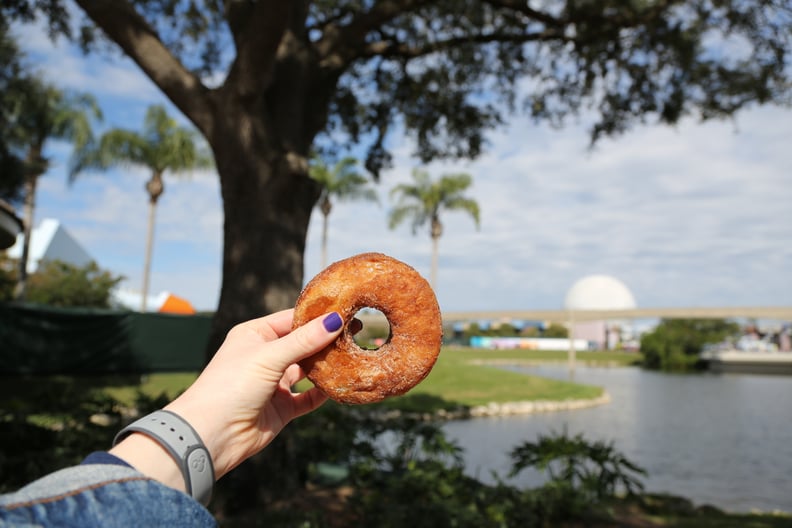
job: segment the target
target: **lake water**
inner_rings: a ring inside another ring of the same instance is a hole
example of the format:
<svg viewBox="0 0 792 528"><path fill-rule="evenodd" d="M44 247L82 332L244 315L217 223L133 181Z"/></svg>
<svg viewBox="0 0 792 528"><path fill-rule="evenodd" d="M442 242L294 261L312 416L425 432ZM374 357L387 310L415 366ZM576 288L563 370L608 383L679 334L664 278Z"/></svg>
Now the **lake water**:
<svg viewBox="0 0 792 528"><path fill-rule="evenodd" d="M657 373L632 367L600 368L579 366L575 371L574 381L604 387L612 397L612 403L588 409L497 418L480 418L444 424L444 431L464 449L468 472L485 482L493 482L492 471L505 479L511 466L507 453L523 441L536 440L538 434L567 430L571 436L582 432L587 439L612 441L617 449L649 472L643 481L647 492L665 492L689 497L697 504L711 504L730 511L792 511L792 377L748 375L678 375ZM569 380L569 372L565 365L542 365L534 367L508 367L513 370L546 377ZM525 472L506 482L531 487L541 484L542 474Z"/></svg>

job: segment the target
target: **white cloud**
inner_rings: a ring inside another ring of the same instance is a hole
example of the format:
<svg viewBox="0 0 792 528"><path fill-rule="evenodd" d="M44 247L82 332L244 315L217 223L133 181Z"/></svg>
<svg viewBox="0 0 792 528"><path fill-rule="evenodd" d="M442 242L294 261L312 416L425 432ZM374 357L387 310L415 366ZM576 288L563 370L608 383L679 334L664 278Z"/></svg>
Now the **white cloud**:
<svg viewBox="0 0 792 528"><path fill-rule="evenodd" d="M744 114L737 122L685 123L677 128L643 127L621 138L604 142L589 153L585 130L574 127L558 132L515 121L507 132L493 134L493 149L478 161L464 165L433 164L428 168L433 175L462 170L474 175L474 186L469 193L482 205L482 229L476 233L469 218L455 212L445 216L446 230L441 242L438 295L442 304L449 309L558 308L566 291L578 277L591 273L608 273L623 279L645 306L789 304L792 300L791 255L792 223L787 220L792 193L786 182L792 156L784 142L792 133L788 111L761 109ZM428 276L430 244L425 231L413 238L407 229L385 230L386 212L362 206L339 205L331 217L330 253L336 259L372 247L407 256ZM382 195L397 182L405 181L414 162L407 157L407 142L398 147L397 169L383 176ZM319 217L315 215L309 239L309 255L317 255ZM308 276L317 270L309 261Z"/></svg>
<svg viewBox="0 0 792 528"><path fill-rule="evenodd" d="M119 53L111 57L92 54L84 57L77 47L61 39L54 43L49 38L42 22L32 24L18 25L13 28L20 44L28 55L30 60L46 79L56 84L59 88L91 93L101 99L107 97L120 98L147 103L164 100L163 95L132 61Z"/></svg>

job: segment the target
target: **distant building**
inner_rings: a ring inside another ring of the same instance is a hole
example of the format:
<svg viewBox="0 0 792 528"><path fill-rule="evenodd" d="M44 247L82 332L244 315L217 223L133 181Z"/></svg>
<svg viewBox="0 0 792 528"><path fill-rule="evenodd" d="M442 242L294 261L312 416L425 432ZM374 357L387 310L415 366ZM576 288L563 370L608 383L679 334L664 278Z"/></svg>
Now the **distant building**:
<svg viewBox="0 0 792 528"><path fill-rule="evenodd" d="M574 313L577 309L581 311L602 310L620 310L636 308L636 302L630 290L619 280L607 275L590 275L579 280L571 287L566 296L564 306L571 313L572 325L570 329L571 337L578 339L587 339L596 349L615 349L622 340L623 334L632 334L627 322L606 319L593 321L579 322L574 322Z"/></svg>
<svg viewBox="0 0 792 528"><path fill-rule="evenodd" d="M29 274L35 273L43 262L58 260L79 267L85 266L94 260L91 256L57 219L44 219L37 228L32 229L27 268ZM185 314L193 314L197 312L190 302L167 291L163 291L156 295L148 295L146 305L146 312ZM142 299L141 293L130 290L116 290L111 293L111 302L118 307L133 310L140 310ZM17 260L21 259L24 235L21 230L16 236L16 242L7 251L8 258Z"/></svg>
<svg viewBox="0 0 792 528"><path fill-rule="evenodd" d="M42 262L58 260L80 267L88 264L94 259L89 254L58 220L52 219L43 219L37 228L32 229L28 257L27 270L30 274L35 273ZM17 236L15 244L8 249L7 254L9 258L17 260L21 259L24 234L20 232Z"/></svg>
<svg viewBox="0 0 792 528"><path fill-rule="evenodd" d="M189 301L168 291L164 291L155 296L147 295L146 304L146 312L166 313L174 314L191 315L196 313L195 309ZM120 307L136 311L140 310L142 299L142 292L123 289L119 289L112 292L113 302Z"/></svg>

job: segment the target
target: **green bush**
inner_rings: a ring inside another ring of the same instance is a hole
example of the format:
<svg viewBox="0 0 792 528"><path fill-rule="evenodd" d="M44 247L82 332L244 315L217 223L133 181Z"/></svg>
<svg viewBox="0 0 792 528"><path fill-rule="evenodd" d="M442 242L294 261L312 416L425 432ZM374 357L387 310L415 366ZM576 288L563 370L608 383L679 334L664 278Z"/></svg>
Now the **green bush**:
<svg viewBox="0 0 792 528"><path fill-rule="evenodd" d="M548 338L565 338L569 337L569 333L567 328L565 326L558 323L551 323L543 332L542 336Z"/></svg>
<svg viewBox="0 0 792 528"><path fill-rule="evenodd" d="M61 261L56 260L44 263L37 272L30 276L26 293L26 300L33 303L59 307L85 307L110 308L110 292L124 278L119 276L113 276L110 272L100 269L95 261L80 267Z"/></svg>
<svg viewBox="0 0 792 528"><path fill-rule="evenodd" d="M33 381L24 398L11 397L0 401L0 486L0 492L10 491L53 471L78 463L92 451L108 449L121 419L118 403L100 390L89 387L65 378L53 378L45 382Z"/></svg>
<svg viewBox="0 0 792 528"><path fill-rule="evenodd" d="M571 437L566 432L547 435L540 435L536 442L526 442L514 449L510 455L513 463L512 476L531 466L546 472L549 478L548 488L554 491L560 490L563 495L575 496L581 499L581 504L592 504L621 494L634 495L643 491L643 485L639 478L645 471L616 450L613 444L601 441L588 441L581 434Z"/></svg>
<svg viewBox="0 0 792 528"><path fill-rule="evenodd" d="M644 367L669 371L681 371L690 370L699 366L699 355L704 345L710 343L716 343L736 334L739 330L739 326L735 323L719 319L663 319L654 330L643 335L641 339L641 351L644 357Z"/></svg>
<svg viewBox="0 0 792 528"><path fill-rule="evenodd" d="M606 498L620 492L635 493L642 488L634 474L643 472L608 444L563 436L543 437L515 448L513 475L530 466L550 471L550 482L537 489L521 489L501 482L488 485L465 474L462 449L444 435L439 425L406 413L390 420L365 408L343 406L331 402L291 424L266 450L218 482L211 510L228 526L259 525L265 519L268 525L313 527L336 526L325 508L306 490L342 486L350 491L339 511L348 526L431 528L487 528L549 526L562 521L587 519L590 512ZM8 396L0 402L0 491L9 491L61 467L78 463L90 451L107 449L123 422L120 403L81 380L55 377L31 388L23 398ZM140 415L167 404L165 396L150 398L139 394L135 404ZM328 468L333 469L336 477L328 481Z"/></svg>

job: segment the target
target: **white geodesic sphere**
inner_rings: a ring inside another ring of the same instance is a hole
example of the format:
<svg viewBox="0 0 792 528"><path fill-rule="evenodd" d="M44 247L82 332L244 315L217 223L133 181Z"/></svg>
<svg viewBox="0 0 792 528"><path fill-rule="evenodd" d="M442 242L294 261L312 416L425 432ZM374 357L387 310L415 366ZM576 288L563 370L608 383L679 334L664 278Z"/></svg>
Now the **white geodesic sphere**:
<svg viewBox="0 0 792 528"><path fill-rule="evenodd" d="M616 278L606 275L591 275L578 280L567 292L564 305L567 310L619 310L636 308L636 303L634 297L627 286Z"/></svg>

